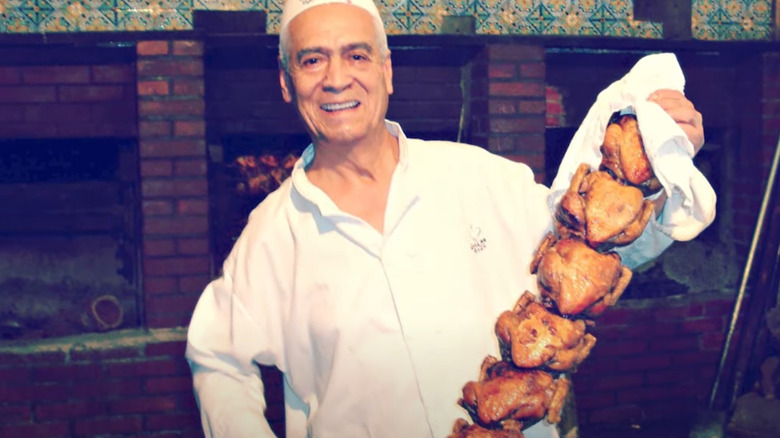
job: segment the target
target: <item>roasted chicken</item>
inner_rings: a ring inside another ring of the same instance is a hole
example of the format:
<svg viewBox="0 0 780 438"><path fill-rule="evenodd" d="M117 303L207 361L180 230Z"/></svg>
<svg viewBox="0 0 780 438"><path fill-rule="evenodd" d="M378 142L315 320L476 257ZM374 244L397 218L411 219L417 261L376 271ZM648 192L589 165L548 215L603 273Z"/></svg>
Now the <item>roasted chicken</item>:
<svg viewBox="0 0 780 438"><path fill-rule="evenodd" d="M237 157L229 167L236 170L235 175L237 179L236 190L240 195L257 196L264 196L271 192L280 186L285 179L290 175L297 159L294 155L290 154L280 163L273 155L267 154L258 156L250 155L245 155Z"/></svg>
<svg viewBox="0 0 780 438"><path fill-rule="evenodd" d="M555 231L562 237L574 237L585 240L594 248L599 247L607 243L611 245L626 245L641 235L655 208L650 200L645 200L641 191L635 187L621 184L605 171L591 171L587 164L583 163L579 167L572 179L569 189L563 196L556 211Z"/></svg>
<svg viewBox="0 0 780 438"><path fill-rule="evenodd" d="M600 253L579 240L567 238L558 239L550 232L540 245L532 262L531 273L537 273L537 282L540 288L545 306L554 308L563 315L577 317L597 317L609 306L614 305L627 286L632 276L631 270L621 264L620 256L614 252Z"/></svg>
<svg viewBox="0 0 780 438"><path fill-rule="evenodd" d="M517 367L524 368L542 367L557 371L568 371L575 367L586 358L596 341L595 337L585 332L586 326L584 321L567 319L552 313L539 303L534 301L534 296L527 290L517 302L513 310L503 312L496 323L495 331L500 343L503 359L512 361Z"/></svg>
<svg viewBox="0 0 780 438"><path fill-rule="evenodd" d="M488 428L498 428L507 420L532 423L546 417L550 423L557 423L560 419L560 412L569 387L569 381L564 377L555 378L550 374L541 370L520 370L507 361L501 361L489 355L483 362L479 380L468 382L463 388L460 403L468 412L475 423Z"/></svg>
<svg viewBox="0 0 780 438"><path fill-rule="evenodd" d="M636 117L632 115L616 116L615 121L607 126L604 140L601 147L602 159L601 168L610 172L619 180L638 187L647 195L656 191L661 188L661 184L655 176L645 151L640 134Z"/></svg>
<svg viewBox="0 0 780 438"><path fill-rule="evenodd" d="M465 419L458 419L454 425L452 433L448 438L524 438L522 431L522 423L511 421L504 422L501 429L489 429L477 424L469 424Z"/></svg>
<svg viewBox="0 0 780 438"><path fill-rule="evenodd" d="M653 202L643 198L661 188L645 152L636 118L631 115L622 116L615 114L607 127L601 148L602 161L597 171L586 162L579 166L555 212L553 229L540 244L531 263L531 273L537 275L537 282L542 298L540 304L528 290L523 294L512 309L501 313L494 328L500 346L501 360L489 355L483 362L478 380L469 382L463 387L459 403L468 412L473 424L461 419L456 421L449 438L524 438L521 430L546 417L550 423L558 423L570 387L565 373L573 371L589 354L597 340L586 330L606 308L615 304L631 280L632 271L622 265L620 256L611 249L615 246L628 245L642 234L654 210Z"/></svg>

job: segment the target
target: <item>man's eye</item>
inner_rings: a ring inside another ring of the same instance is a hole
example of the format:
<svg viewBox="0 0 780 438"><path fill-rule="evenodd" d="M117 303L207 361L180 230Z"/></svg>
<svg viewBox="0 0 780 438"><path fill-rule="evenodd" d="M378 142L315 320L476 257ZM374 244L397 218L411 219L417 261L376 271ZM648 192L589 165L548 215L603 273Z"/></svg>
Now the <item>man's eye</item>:
<svg viewBox="0 0 780 438"><path fill-rule="evenodd" d="M304 66L313 66L318 64L319 63L319 59L317 58L307 58L301 61Z"/></svg>
<svg viewBox="0 0 780 438"><path fill-rule="evenodd" d="M352 54L351 57L353 61L363 61L368 60L368 57L364 55L360 54Z"/></svg>

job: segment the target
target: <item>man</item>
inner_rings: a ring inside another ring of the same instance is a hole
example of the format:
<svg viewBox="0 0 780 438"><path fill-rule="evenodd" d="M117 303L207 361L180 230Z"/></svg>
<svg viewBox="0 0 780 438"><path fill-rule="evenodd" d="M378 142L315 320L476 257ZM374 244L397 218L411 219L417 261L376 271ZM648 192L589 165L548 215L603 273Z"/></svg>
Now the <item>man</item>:
<svg viewBox="0 0 780 438"><path fill-rule="evenodd" d="M284 374L287 437L349 438L354 437L447 437L456 419L468 417L457 403L463 384L478 377L479 367L486 355L498 355L493 327L498 314L511 307L524 290L536 291L535 280L527 271L535 248L551 226L547 187L536 184L529 168L468 145L407 139L398 125L385 120L389 96L393 92L391 60L381 20L372 0L289 0L282 16L280 39L280 83L284 100L295 105L312 139L289 179L251 213L249 222L224 265L223 276L205 288L190 325L187 351L206 436L231 437L273 437L263 414L265 405L257 364L276 365ZM680 125L698 148L704 142L700 115L680 92L658 91L658 101ZM542 421L525 432L528 438L558 436L554 428ZM655 240L659 252L671 242L659 236Z"/></svg>

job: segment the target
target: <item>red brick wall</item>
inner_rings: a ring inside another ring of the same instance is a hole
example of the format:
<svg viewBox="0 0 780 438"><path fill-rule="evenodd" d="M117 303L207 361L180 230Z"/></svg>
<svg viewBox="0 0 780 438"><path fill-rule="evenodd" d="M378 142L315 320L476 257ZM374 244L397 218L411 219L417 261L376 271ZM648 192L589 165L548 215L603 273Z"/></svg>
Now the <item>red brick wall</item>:
<svg viewBox="0 0 780 438"><path fill-rule="evenodd" d="M134 137L136 133L135 114L135 75L131 65L114 64L110 65L50 65L0 66L0 138L43 138Z"/></svg>
<svg viewBox="0 0 780 438"><path fill-rule="evenodd" d="M188 324L194 306L204 286L211 277L209 231L207 166L204 116L202 43L190 41L144 41L138 43L137 53L139 148L140 162L143 228L143 292L146 326L151 328L183 326Z"/></svg>
<svg viewBox="0 0 780 438"><path fill-rule="evenodd" d="M592 431L602 427L630 426L663 421L684 423L692 419L697 410L705 406L708 401L733 303L731 297L719 293L660 299L624 301L608 310L597 320L593 332L598 340L590 355L573 375L573 381L580 424L585 431ZM585 437L599 436L586 433Z"/></svg>
<svg viewBox="0 0 780 438"><path fill-rule="evenodd" d="M89 437L100 436L166 438L203 436L197 406L192 395L190 372L184 357L184 329L160 330L145 334L117 332L86 340L44 342L39 345L0 350L0 436L12 438ZM265 383L272 388L268 396L267 418L279 437L283 436L283 401L281 392L273 389L281 387L281 376L273 369L263 369Z"/></svg>
<svg viewBox="0 0 780 438"><path fill-rule="evenodd" d="M135 338L117 333L83 343L53 342L15 349L4 349L0 354L0 437L87 437L98 436L195 437L202 436L186 362L183 358L184 346L179 333L171 332L154 340L152 336Z"/></svg>
<svg viewBox="0 0 780 438"><path fill-rule="evenodd" d="M553 86L546 86L546 114L545 123L547 128L554 128L566 126L563 98L557 87Z"/></svg>
<svg viewBox="0 0 780 438"><path fill-rule="evenodd" d="M490 151L527 164L532 168L537 176L537 181L544 181L545 177L544 135L546 98L544 48L540 46L516 44L517 45L489 45L473 61L471 91L471 113L472 131L470 137L472 143L484 146Z"/></svg>

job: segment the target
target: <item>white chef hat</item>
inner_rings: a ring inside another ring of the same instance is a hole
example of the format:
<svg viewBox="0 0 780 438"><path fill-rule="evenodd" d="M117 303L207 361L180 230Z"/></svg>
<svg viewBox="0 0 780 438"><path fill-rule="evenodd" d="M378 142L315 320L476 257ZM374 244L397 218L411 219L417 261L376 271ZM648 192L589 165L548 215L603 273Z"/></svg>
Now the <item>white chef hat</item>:
<svg viewBox="0 0 780 438"><path fill-rule="evenodd" d="M280 22L280 33L284 32L284 30L289 23L294 18L299 14L306 10L316 6L334 3L349 4L363 9L369 13L373 18L381 23L382 21L380 14L373 0L285 0Z"/></svg>

